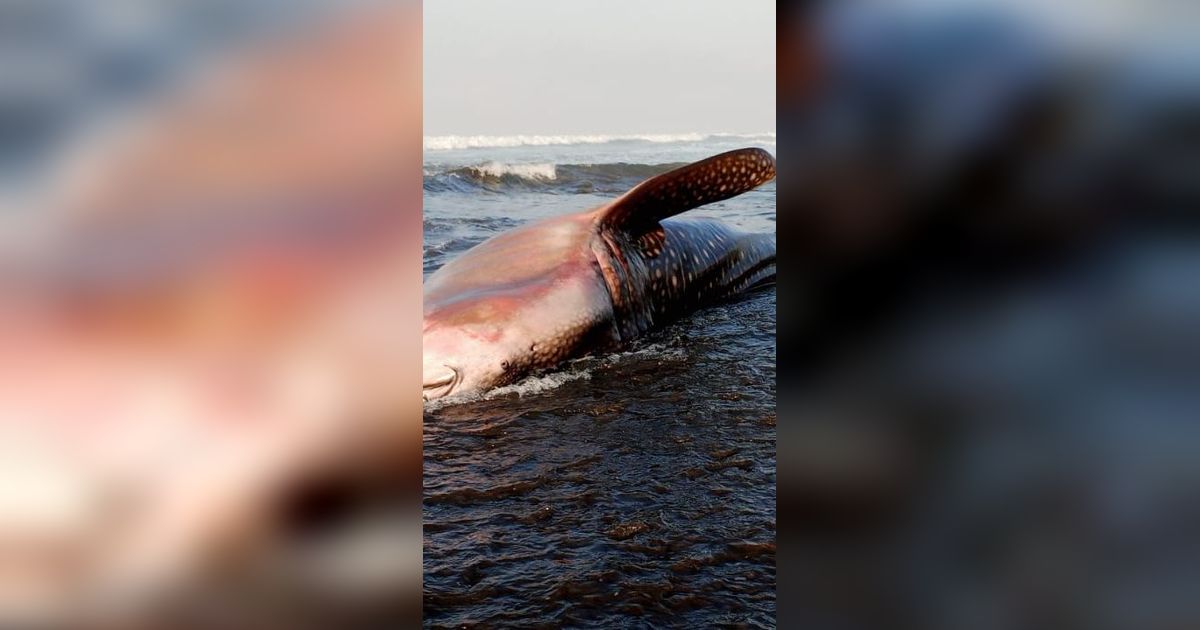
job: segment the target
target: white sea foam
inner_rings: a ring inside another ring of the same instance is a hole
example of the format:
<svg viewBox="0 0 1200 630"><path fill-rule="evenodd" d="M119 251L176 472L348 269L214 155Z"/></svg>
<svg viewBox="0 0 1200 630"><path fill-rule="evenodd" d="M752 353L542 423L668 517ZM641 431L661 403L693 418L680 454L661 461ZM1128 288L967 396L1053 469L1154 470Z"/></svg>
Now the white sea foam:
<svg viewBox="0 0 1200 630"><path fill-rule="evenodd" d="M515 383L495 388L482 393L463 394L455 394L424 403L424 411L433 411L449 406L484 400L488 400L515 394L518 398L553 390L567 383L579 380L589 380L591 376L591 369L576 368L546 374L538 376L529 376Z"/></svg>
<svg viewBox="0 0 1200 630"><path fill-rule="evenodd" d="M515 394L519 397L537 394L555 389L567 383L579 380L591 380L591 369L572 369L538 376L527 377L516 383L493 389L485 394L485 398L492 398Z"/></svg>
<svg viewBox="0 0 1200 630"><path fill-rule="evenodd" d="M483 164L471 167L475 171L485 176L500 177L507 175L511 175L527 179L554 180L557 176L557 170L555 164L550 163L530 164L509 164L492 161Z"/></svg>
<svg viewBox="0 0 1200 630"><path fill-rule="evenodd" d="M623 361L634 359L652 359L670 361L686 360L689 355L684 347L660 342L645 344L639 347L609 354L600 359L603 365L611 366Z"/></svg>
<svg viewBox="0 0 1200 630"><path fill-rule="evenodd" d="M562 370L535 376L529 376L515 383L495 388L482 393L456 394L424 403L424 411L435 411L444 407L514 395L519 398L548 392L575 381L591 379L595 369L605 370L630 359L655 359L665 361L685 361L690 357L685 347L674 344L657 342L646 344L640 347L613 353L598 357L593 356L573 360Z"/></svg>
<svg viewBox="0 0 1200 630"><path fill-rule="evenodd" d="M501 148L525 146L536 146L598 144L623 141L639 141L655 143L670 143L699 142L711 138L720 139L724 138L738 139L775 141L775 132L745 134L729 133L638 134L618 135L594 134L536 135L456 135L426 136L423 142L425 151L432 151L477 148Z"/></svg>

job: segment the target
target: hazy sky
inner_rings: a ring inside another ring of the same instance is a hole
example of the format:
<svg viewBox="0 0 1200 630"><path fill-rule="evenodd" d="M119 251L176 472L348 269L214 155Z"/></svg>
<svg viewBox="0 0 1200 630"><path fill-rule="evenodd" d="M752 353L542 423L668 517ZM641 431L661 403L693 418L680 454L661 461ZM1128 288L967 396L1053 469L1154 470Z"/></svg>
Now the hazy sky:
<svg viewBox="0 0 1200 630"><path fill-rule="evenodd" d="M775 130L775 1L771 0L436 0L424 2L424 122L426 135L467 134L665 133L700 132L758 132Z"/></svg>

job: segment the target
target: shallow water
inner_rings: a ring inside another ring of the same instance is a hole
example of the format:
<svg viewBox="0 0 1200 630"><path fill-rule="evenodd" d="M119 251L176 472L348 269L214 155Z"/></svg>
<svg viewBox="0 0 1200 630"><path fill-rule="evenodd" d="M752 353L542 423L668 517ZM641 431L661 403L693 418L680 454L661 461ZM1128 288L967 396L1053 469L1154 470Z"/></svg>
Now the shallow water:
<svg viewBox="0 0 1200 630"><path fill-rule="evenodd" d="M424 417L424 525L425 621L428 626L597 624L607 627L673 624L773 626L775 611L775 293L773 287L708 308L641 339L620 353L584 358L471 401L429 406ZM719 140L673 143L627 142L573 146L494 148L485 160L479 148L426 152L425 273L487 237L528 220L597 206L654 172L726 149ZM774 184L696 212L753 231L774 231ZM641 151L660 160L645 164L627 162ZM573 153L567 163L553 160L560 153Z"/></svg>

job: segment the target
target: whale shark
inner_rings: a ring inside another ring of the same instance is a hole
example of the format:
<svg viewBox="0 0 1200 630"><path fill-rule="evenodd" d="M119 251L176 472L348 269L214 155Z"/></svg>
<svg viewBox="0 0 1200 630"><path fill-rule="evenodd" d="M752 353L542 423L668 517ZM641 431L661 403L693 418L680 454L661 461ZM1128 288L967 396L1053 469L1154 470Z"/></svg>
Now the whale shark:
<svg viewBox="0 0 1200 630"><path fill-rule="evenodd" d="M423 284L423 399L428 400L482 393L580 356L616 349L643 334L706 306L775 281L775 234L741 232L718 220L678 217L681 213L749 191L775 178L775 159L765 149L746 148L719 154L648 179L607 204L587 211L533 221L483 241L433 272Z"/></svg>

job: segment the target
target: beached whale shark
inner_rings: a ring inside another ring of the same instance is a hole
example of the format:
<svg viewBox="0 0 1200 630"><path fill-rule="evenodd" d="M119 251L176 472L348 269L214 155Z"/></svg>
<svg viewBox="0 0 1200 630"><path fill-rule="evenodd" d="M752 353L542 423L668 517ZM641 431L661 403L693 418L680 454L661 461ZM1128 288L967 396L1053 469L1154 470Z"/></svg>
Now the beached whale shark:
<svg viewBox="0 0 1200 630"><path fill-rule="evenodd" d="M424 283L423 362L423 399L482 392L515 381L536 370L554 367L567 359L616 348L642 334L701 307L775 280L775 234L743 233L715 220L670 218L691 209L747 192L775 178L775 159L762 149L742 149L720 154L648 179L609 203L593 210L532 222L486 240L435 271Z"/></svg>

